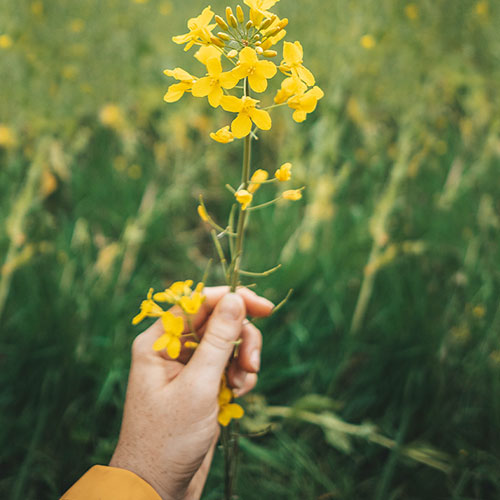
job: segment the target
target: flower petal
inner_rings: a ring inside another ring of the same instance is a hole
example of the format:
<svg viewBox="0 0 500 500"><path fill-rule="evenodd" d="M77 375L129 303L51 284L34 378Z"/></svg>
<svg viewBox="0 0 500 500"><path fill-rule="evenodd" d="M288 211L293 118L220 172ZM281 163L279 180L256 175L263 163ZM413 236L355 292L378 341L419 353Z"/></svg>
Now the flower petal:
<svg viewBox="0 0 500 500"><path fill-rule="evenodd" d="M181 341L176 337L170 337L170 338L166 347L168 355L173 359L177 359L179 356L181 349Z"/></svg>
<svg viewBox="0 0 500 500"><path fill-rule="evenodd" d="M252 120L259 129L264 130L269 130L272 125L272 121L270 116L268 112L264 110L257 109L253 108L249 113Z"/></svg>
<svg viewBox="0 0 500 500"><path fill-rule="evenodd" d="M192 95L195 97L204 97L208 95L212 91L212 87L211 83L212 79L209 77L203 77L198 80L193 84L192 89Z"/></svg>
<svg viewBox="0 0 500 500"><path fill-rule="evenodd" d="M231 124L231 130L233 134L236 138L241 138L246 136L251 132L252 122L250 118L247 114L239 114L233 121Z"/></svg>
<svg viewBox="0 0 500 500"><path fill-rule="evenodd" d="M153 346L153 350L158 351L164 350L167 346L170 337L166 334L162 334L154 343Z"/></svg>

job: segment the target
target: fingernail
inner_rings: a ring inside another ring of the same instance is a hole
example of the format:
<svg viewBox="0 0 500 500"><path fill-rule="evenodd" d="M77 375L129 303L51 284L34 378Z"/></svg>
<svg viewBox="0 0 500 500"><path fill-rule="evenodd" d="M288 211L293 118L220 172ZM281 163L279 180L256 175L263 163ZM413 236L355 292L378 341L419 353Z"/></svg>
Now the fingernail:
<svg viewBox="0 0 500 500"><path fill-rule="evenodd" d="M259 297L259 300L262 305L268 308L272 309L275 307L274 303L267 299L263 297Z"/></svg>
<svg viewBox="0 0 500 500"><path fill-rule="evenodd" d="M231 320L235 320L239 319L242 315L243 305L243 300L236 293L231 293L224 296L221 300L219 306L219 311L222 317Z"/></svg>
<svg viewBox="0 0 500 500"><path fill-rule="evenodd" d="M260 353L258 349L256 349L251 353L250 358L250 363L253 368L256 372L259 371L260 367Z"/></svg>

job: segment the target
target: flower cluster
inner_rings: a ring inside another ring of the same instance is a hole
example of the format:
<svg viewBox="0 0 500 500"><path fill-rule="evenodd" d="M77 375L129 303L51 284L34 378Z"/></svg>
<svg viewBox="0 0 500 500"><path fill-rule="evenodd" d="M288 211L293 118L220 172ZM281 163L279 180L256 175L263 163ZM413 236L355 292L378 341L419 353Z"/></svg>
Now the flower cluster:
<svg viewBox="0 0 500 500"><path fill-rule="evenodd" d="M185 44L186 51L195 46L200 47L193 56L206 67L206 75L201 77L194 76L180 68L164 71L167 76L175 78L178 82L171 85L163 99L170 103L177 101L188 91L195 97L207 97L211 106L236 114L231 123L210 134L211 138L220 143L228 143L251 134L253 129L268 130L273 126L269 110L280 105L286 105L294 110L292 119L301 123L316 107L318 100L323 97L323 92L315 83L314 75L303 65L303 50L300 42L283 42L283 59L278 66L270 60L279 54L274 48L286 35L287 18L281 19L268 10L280 0L244 0L250 11L247 18L238 4L235 14L230 7L226 7L225 18L214 14L209 5L199 16L188 20L188 33L172 37L176 44ZM275 96L273 105L262 107L261 100L250 97L250 92L263 93L268 87L268 81L278 75L278 69L286 76ZM233 96L229 91L240 88L239 83L244 80L243 95ZM230 65L230 69L224 70L223 61Z"/></svg>
<svg viewBox="0 0 500 500"><path fill-rule="evenodd" d="M156 352L166 350L170 358L175 359L179 357L182 346L181 338L193 337L197 339L196 332L193 331L185 333L185 326L183 317L174 315L172 312L163 310L163 308L155 302L165 302L174 305L179 305L186 315L193 315L197 313L205 299L203 292L204 283L199 282L194 291L190 288L193 284L192 280L174 282L168 289L153 295L154 291L151 287L145 300L141 302L140 311L131 321L135 325L148 317L153 317L160 318L163 326L164 332L154 343L153 348ZM196 341L184 341L184 346L188 348L195 348L198 344Z"/></svg>

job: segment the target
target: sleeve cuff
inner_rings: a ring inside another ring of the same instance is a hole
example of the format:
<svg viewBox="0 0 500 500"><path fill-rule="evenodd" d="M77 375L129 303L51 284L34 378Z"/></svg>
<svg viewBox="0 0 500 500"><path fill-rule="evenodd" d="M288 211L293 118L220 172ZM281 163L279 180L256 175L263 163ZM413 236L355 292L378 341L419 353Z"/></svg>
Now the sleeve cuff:
<svg viewBox="0 0 500 500"><path fill-rule="evenodd" d="M155 490L145 481L135 474L127 470L113 467L97 465L93 467L82 476L61 498L61 500L161 500L161 498Z"/></svg>

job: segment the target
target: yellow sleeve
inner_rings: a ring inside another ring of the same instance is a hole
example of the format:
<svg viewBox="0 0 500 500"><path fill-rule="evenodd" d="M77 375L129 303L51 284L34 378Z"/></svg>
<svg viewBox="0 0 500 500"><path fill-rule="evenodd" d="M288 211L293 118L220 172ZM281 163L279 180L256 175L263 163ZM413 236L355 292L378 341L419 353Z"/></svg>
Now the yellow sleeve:
<svg viewBox="0 0 500 500"><path fill-rule="evenodd" d="M151 486L145 481L133 473L127 470L118 468L102 466L94 466L88 471L62 496L60 500L161 500L161 498Z"/></svg>

